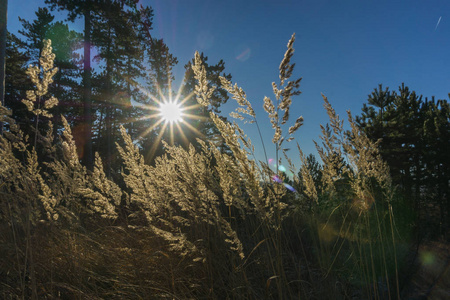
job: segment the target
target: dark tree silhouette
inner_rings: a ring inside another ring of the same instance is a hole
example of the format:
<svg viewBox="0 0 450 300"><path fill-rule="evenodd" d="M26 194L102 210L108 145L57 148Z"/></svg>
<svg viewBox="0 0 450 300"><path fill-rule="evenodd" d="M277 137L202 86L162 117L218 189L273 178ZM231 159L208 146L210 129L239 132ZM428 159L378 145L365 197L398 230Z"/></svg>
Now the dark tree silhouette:
<svg viewBox="0 0 450 300"><path fill-rule="evenodd" d="M361 115L357 117L358 124L372 140L381 140L379 145L381 155L389 165L393 181L397 186L403 198L409 202L421 221L434 222L441 228L448 226L450 178L450 162L447 154L450 147L450 125L449 104L446 100L424 99L403 84L398 91L382 90L381 86L369 96L369 103L364 105ZM434 218L433 214L438 210L439 218ZM375 111L375 107L380 109Z"/></svg>
<svg viewBox="0 0 450 300"><path fill-rule="evenodd" d="M5 65L6 49L7 27L7 6L8 0L0 1L0 102L3 106L4 103L5 87ZM3 131L3 122L0 121L0 135Z"/></svg>

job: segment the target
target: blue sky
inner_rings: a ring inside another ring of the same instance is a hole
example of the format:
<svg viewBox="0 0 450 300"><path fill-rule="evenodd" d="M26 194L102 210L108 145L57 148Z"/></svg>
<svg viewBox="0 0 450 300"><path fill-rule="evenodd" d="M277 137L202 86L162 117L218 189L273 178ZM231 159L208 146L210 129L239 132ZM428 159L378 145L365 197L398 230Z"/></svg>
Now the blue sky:
<svg viewBox="0 0 450 300"><path fill-rule="evenodd" d="M178 58L179 64L175 69L176 85L181 82L184 71L184 64L192 58L196 50L206 53L211 64L223 58L226 65L226 72L231 73L235 82L244 89L255 110L265 138L266 148L270 148L273 131L262 107L264 95L273 98L271 82L278 82L278 67L292 33L296 32L295 52L293 60L297 65L293 77L303 77L301 88L302 94L294 99L291 109L292 123L301 114L306 124L297 131L296 138L306 153L315 152L312 140L317 140L320 133L319 124L327 123L327 116L322 106L321 92L326 95L338 113L345 119L345 110L350 109L354 115L359 114L370 93L380 84L396 90L402 82L418 93L428 97L435 96L439 99L447 99L450 88L450 1L380 1L357 0L349 1L335 1L313 0L308 1L282 0L276 1L262 0L240 1L236 0L220 1L194 0L140 0L141 4L152 6L155 12L153 36L164 39L172 53ZM8 30L16 32L19 25L18 16L31 20L35 18L34 11L40 6L44 6L43 0L9 1ZM261 149L256 129L252 126L243 126L257 149ZM236 106L231 98L223 110L228 113ZM72 27L82 31L82 20ZM291 154L297 163L297 154L293 148ZM273 151L269 151L269 156L274 156Z"/></svg>

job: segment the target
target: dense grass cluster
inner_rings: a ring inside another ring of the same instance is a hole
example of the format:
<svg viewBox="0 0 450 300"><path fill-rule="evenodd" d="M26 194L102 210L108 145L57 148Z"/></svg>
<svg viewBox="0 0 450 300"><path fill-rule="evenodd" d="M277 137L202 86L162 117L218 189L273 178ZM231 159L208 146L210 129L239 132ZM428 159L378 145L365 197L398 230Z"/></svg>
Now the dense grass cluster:
<svg viewBox="0 0 450 300"><path fill-rule="evenodd" d="M0 116L7 128L0 139L0 296L5 299L28 298L57 299L273 299L375 299L400 298L403 286L401 273L408 248L407 220L396 218L395 207L401 206L394 193L387 165L382 161L375 144L362 133L348 112L349 130L344 130L343 123L324 95L324 105L331 122L322 127L321 143L316 144L323 166L320 183L313 178L300 148L300 158L304 162L300 177L289 178L277 168L283 159L290 161L283 147L293 140L293 135L303 122L301 116L286 130L292 97L299 94L300 79L290 80L295 66L290 62L293 52L294 35L280 66L280 84L273 84L275 101L265 98L264 105L274 130L273 143L276 149L276 167L273 171L267 162L258 162L249 158L255 152L251 142L237 124L224 123L217 115L210 115L232 153L225 153L211 143L199 140L200 149L165 145L165 154L157 159L153 166L145 164L143 156L123 127L122 142L117 145L122 161L121 178L114 181L105 175L101 159L97 154L94 169L90 172L80 162L70 127L62 116L63 129L54 137L52 124L48 124L48 134L42 137L37 129L34 138L26 137L9 116L11 112L0 106ZM54 58L48 42L41 58L41 69L29 69L36 89L29 92L25 105L38 116L47 116L49 107L56 104L56 99L47 99L45 107L35 107L36 97L44 97L55 71L51 63ZM239 104L235 116L257 124L254 111L241 88L222 78L222 84ZM196 92L200 105L207 105L212 90L208 87L202 63L197 53L194 68L197 82Z"/></svg>

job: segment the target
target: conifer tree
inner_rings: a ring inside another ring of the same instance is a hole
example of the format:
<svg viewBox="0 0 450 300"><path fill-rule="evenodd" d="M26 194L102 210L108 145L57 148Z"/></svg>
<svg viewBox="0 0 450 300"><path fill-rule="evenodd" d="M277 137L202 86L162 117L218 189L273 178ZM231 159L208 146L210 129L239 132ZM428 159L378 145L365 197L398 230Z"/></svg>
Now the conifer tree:
<svg viewBox="0 0 450 300"><path fill-rule="evenodd" d="M448 154L450 150L450 105L448 101L444 100L435 100L433 97L430 101L426 99L422 107L420 112L424 119L423 126L423 136L421 140L422 144L420 148L422 152L421 161L422 162L420 187L423 200L428 204L433 205L435 209L440 211L440 217L437 221L441 224L442 229L450 225L449 219L450 215L450 159Z"/></svg>
<svg viewBox="0 0 450 300"><path fill-rule="evenodd" d="M107 157L111 157L114 140L113 125L109 122L114 118L113 111L119 106L113 103L112 95L120 95L120 101L125 101L123 111L135 113L130 104L131 96L136 99L143 98L138 89L137 78L143 75L142 58L143 46L142 41L145 36L145 31L151 29L152 9L147 7L138 9L136 1L128 0L91 0L87 1L67 0L46 0L52 9L68 10L68 20L73 21L77 18L83 16L85 21L84 44L84 75L83 79L84 91L84 127L85 145L83 160L87 166L92 166L93 159L92 155L93 147L92 141L93 134L99 138L105 137L107 141L105 143L95 140L97 151L100 144L104 144L103 150L107 153ZM105 68L101 71L95 73L101 77L92 79L90 49L92 45L98 47L99 53L94 59L104 62ZM93 97L102 101L95 104L96 109L101 102L103 111L93 114ZM93 126L106 129L102 134L92 131ZM109 158L105 162L109 166ZM99 86L93 86L94 81ZM105 121L109 124L100 124Z"/></svg>
<svg viewBox="0 0 450 300"><path fill-rule="evenodd" d="M95 106L97 112L104 114L104 122L98 124L99 128L98 137L94 146L105 158L106 167L108 178L111 174L111 166L114 138L117 134L113 127L115 127L114 120L117 120L117 110L120 109L118 103L114 103L119 99L115 95L119 94L120 90L119 84L123 80L121 77L122 72L120 72L118 66L122 63L120 49L122 40L126 39L133 31L128 29L122 6L118 3L111 3L92 18L93 24L92 40L98 49L98 53L93 59L98 62L104 62L102 72L98 73L100 85L97 90L98 92L98 101Z"/></svg>
<svg viewBox="0 0 450 300"><path fill-rule="evenodd" d="M26 73L26 69L29 61L29 57L26 52L23 51L23 42L18 37L8 31L6 43L6 56L5 85L5 106L15 112L13 116L16 122L26 134L30 135L31 133L29 125L30 114L26 108L20 101L26 97L26 91L31 89L31 82Z"/></svg>
<svg viewBox="0 0 450 300"><path fill-rule="evenodd" d="M397 91L382 90L381 86L369 96L369 105L364 105L361 116L357 117L357 122L370 139L375 141L380 140L379 146L382 157L389 165L393 181L398 187L401 195L415 210L420 219L427 218L425 207L434 207L440 211L440 224L445 224L449 213L449 182L450 178L449 169L449 161L447 153L450 146L449 122L450 122L448 101L442 100L422 100L422 96L418 95L403 84Z"/></svg>
<svg viewBox="0 0 450 300"><path fill-rule="evenodd" d="M133 106L131 101L148 104L144 92L152 88L142 88L140 83L160 70L164 70L165 66L152 62L151 57L155 57L157 62L164 61L168 49L162 41L155 41L148 37L151 26L153 13L151 8L142 8L138 10L132 3L113 2L93 17L94 29L92 33L92 40L99 52L93 59L101 63L100 72L96 73L96 92L94 96L97 101L95 105L98 117L96 124L98 132L93 131L97 138L93 140L95 148L106 157L105 161L108 176L117 155L114 145L119 136L119 125L124 126L134 138L140 133L135 125L136 121L144 113ZM146 72L144 64L146 54L151 68ZM159 84L154 86L163 86L164 79L157 75ZM148 80L152 85L156 80Z"/></svg>
<svg viewBox="0 0 450 300"><path fill-rule="evenodd" d="M91 29L91 14L99 8L100 1L90 0L45 0L46 4L50 5L51 9L66 10L68 11L68 20L72 22L79 17L84 17L84 56L83 63L84 67L83 78L84 95L83 104L83 121L84 125L83 131L84 141L83 162L92 170L94 161L92 145L92 113L91 109L92 105L91 94Z"/></svg>
<svg viewBox="0 0 450 300"><path fill-rule="evenodd" d="M417 110L421 102L421 98L402 84L399 88L399 92L391 92L387 89L383 92L381 84L369 97L368 104L371 106L364 105L362 115L357 118L359 124L370 138L374 140L381 139L380 147L382 156L388 163L390 167L392 176L394 181L401 185L405 192L411 195L411 181L409 178L411 161L414 154L414 146L418 139L418 131L420 130L416 118L418 117ZM375 107L380 109L378 111L373 108Z"/></svg>
<svg viewBox="0 0 450 300"><path fill-rule="evenodd" d="M19 17L19 21L22 23L22 29L18 31L21 35L25 37L25 44L24 46L29 56L33 59L29 62L32 64L39 65L39 58L43 48L43 42L52 25L51 25L54 19L54 17L47 8L43 8L39 7L35 13L36 19L31 22L25 19Z"/></svg>

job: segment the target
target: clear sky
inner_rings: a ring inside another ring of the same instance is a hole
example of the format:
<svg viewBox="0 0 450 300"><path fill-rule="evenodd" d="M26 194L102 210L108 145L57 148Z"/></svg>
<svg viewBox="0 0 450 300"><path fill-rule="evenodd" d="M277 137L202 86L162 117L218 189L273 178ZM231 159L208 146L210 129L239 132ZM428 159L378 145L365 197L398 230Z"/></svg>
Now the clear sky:
<svg viewBox="0 0 450 300"><path fill-rule="evenodd" d="M182 79L185 64L192 58L196 50L203 52L209 57L209 62L214 63L221 59L225 60L226 72L231 73L235 82L244 89L255 110L264 134L266 148L270 148L273 131L262 107L264 95L273 98L271 83L278 80L278 67L292 33L296 32L295 52L293 60L297 65L293 77L303 77L301 88L302 94L293 99L291 110L292 122L302 114L306 124L297 131L296 138L306 153L315 152L312 140L317 140L320 133L319 124L327 123L327 116L322 106L321 92L326 95L338 113L345 119L345 110L350 109L354 115L359 114L370 93L380 84L395 90L403 82L411 89L427 97L435 96L439 99L447 99L450 92L450 1L405 0L401 1L367 0L312 0L306 1L232 0L224 1L202 0L139 0L144 5L152 6L155 14L153 36L164 39L170 50L179 59L179 65L175 68L176 86ZM9 0L8 11L8 30L16 32L19 25L18 16L31 20L35 18L34 12L40 6L44 6L43 0ZM244 127L257 149L261 149L256 129L252 125ZM223 111L228 112L237 105L231 99ZM292 144L291 157L297 162L296 147ZM73 27L82 32L82 26L80 22ZM273 151L269 151L269 156L273 156Z"/></svg>

